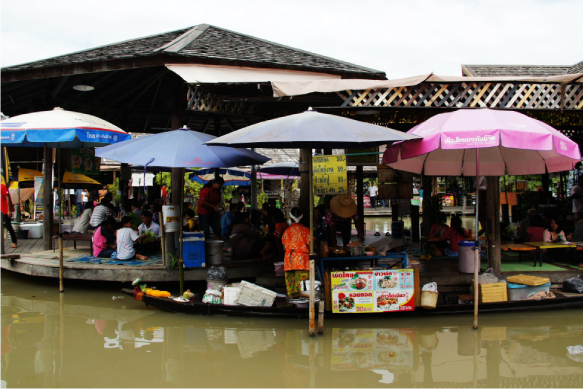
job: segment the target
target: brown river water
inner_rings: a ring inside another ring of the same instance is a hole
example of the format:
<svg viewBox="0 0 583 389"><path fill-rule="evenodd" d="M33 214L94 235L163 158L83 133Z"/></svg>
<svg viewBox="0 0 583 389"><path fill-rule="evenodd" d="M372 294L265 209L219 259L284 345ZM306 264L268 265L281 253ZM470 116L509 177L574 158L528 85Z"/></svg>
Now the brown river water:
<svg viewBox="0 0 583 389"><path fill-rule="evenodd" d="M332 318L325 321L325 335L310 339L307 335L308 320L291 319L214 317L174 314L146 308L144 304L128 297L112 300L113 296L120 296L118 285L99 285L68 282L64 294L57 292L57 281L35 279L2 271L1 350L1 371L2 387L432 387L436 386L485 387L529 386L544 387L583 387L583 355L571 356L566 347L583 344L583 310L536 313L484 314L480 319L480 330L471 329L472 317L467 315L417 318L365 316L353 319Z"/></svg>

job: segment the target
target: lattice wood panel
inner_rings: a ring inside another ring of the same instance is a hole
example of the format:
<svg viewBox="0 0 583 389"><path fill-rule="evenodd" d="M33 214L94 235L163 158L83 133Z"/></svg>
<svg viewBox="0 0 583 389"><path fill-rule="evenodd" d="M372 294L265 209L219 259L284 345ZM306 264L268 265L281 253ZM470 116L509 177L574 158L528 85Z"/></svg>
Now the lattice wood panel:
<svg viewBox="0 0 583 389"><path fill-rule="evenodd" d="M451 83L445 84L427 83L406 87L397 87L389 89L370 89L362 91L350 91L338 92L339 96L344 100L343 107L404 107L429 108L462 108L467 107L488 108L525 109L560 109L562 96L561 85L557 84L536 84L483 82L479 83L469 82L471 83ZM568 110L583 109L583 84L569 84L565 86L563 109Z"/></svg>
<svg viewBox="0 0 583 389"><path fill-rule="evenodd" d="M197 88L190 86L187 96L187 109L192 110L211 112L217 112L233 114L248 115L254 115L256 108L254 103L224 101L220 95L206 92L204 93Z"/></svg>

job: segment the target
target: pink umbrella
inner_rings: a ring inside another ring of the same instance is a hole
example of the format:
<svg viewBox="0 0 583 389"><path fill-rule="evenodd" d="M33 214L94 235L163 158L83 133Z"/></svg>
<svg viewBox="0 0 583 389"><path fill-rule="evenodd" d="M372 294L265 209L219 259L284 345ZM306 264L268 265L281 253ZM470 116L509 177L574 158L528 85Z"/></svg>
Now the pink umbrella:
<svg viewBox="0 0 583 389"><path fill-rule="evenodd" d="M547 124L517 112L488 109L461 109L456 111L437 115L411 129L408 133L417 135L423 138L402 143L396 143L387 148L383 156L383 163L398 170L435 176L501 176L506 174L515 175L542 174L570 170L582 159L578 144ZM474 327L477 328L479 251L475 250L474 281L475 304ZM478 231L478 207L476 207L476 232ZM476 234L476 249L478 243Z"/></svg>

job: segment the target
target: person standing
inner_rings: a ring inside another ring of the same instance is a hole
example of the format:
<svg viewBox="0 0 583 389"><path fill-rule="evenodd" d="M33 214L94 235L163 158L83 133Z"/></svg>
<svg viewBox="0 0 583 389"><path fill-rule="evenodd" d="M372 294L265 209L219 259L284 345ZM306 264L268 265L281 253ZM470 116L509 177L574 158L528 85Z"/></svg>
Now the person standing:
<svg viewBox="0 0 583 389"><path fill-rule="evenodd" d="M212 228L214 235L220 240L221 234L219 206L221 203L221 193L220 189L224 183L224 178L218 177L213 181L211 185L206 185L200 192L200 198L197 207L197 211L202 230L203 229L206 238L210 237L210 228Z"/></svg>
<svg viewBox="0 0 583 389"><path fill-rule="evenodd" d="M8 189L6 185L3 182L0 189L2 198L1 203L3 224L10 234L12 243L11 247L16 249L17 245L17 238L14 230L11 224L12 211L13 207Z"/></svg>
<svg viewBox="0 0 583 389"><path fill-rule="evenodd" d="M363 225L358 214L356 203L352 197L348 195L337 195L330 201L330 211L325 217L326 224L330 227L331 240L329 243L332 247L337 248L337 239L336 234L338 230L341 231L343 244L345 246L349 245L351 238L351 225L353 220L358 234L359 241L364 242L365 239Z"/></svg>
<svg viewBox="0 0 583 389"><path fill-rule="evenodd" d="M574 225L576 226L579 220L583 219L583 176L580 176L578 180L578 185L576 185L572 188L570 197L573 204L572 211L574 215Z"/></svg>
<svg viewBox="0 0 583 389"><path fill-rule="evenodd" d="M76 201L77 211L78 215L81 215L83 213L84 207L83 195L85 194L85 190L83 189L76 189L75 191Z"/></svg>
<svg viewBox="0 0 583 389"><path fill-rule="evenodd" d="M282 239L282 243L285 251L284 258L284 263L285 279L287 295L291 298L298 298L302 292L301 282L309 279L309 255L310 229L306 227L300 222L303 217L303 212L299 207L293 207L290 212L290 217L293 221L293 224L285 230Z"/></svg>
<svg viewBox="0 0 583 389"><path fill-rule="evenodd" d="M372 208L376 208L376 199L378 192L378 188L373 180L371 183L371 185L369 188L369 193L371 206Z"/></svg>

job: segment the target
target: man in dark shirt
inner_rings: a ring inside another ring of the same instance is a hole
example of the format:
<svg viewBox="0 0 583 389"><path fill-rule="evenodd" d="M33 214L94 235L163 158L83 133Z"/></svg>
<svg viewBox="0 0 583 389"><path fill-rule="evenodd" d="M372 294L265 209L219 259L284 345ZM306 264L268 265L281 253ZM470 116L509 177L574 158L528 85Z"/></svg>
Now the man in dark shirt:
<svg viewBox="0 0 583 389"><path fill-rule="evenodd" d="M214 234L219 240L221 237L220 216L219 209L221 202L221 187L224 183L224 178L219 177L214 180L212 184L203 188L200 193L199 201L197 207L197 212L202 229L206 238L210 237L210 231L209 227L212 228Z"/></svg>

